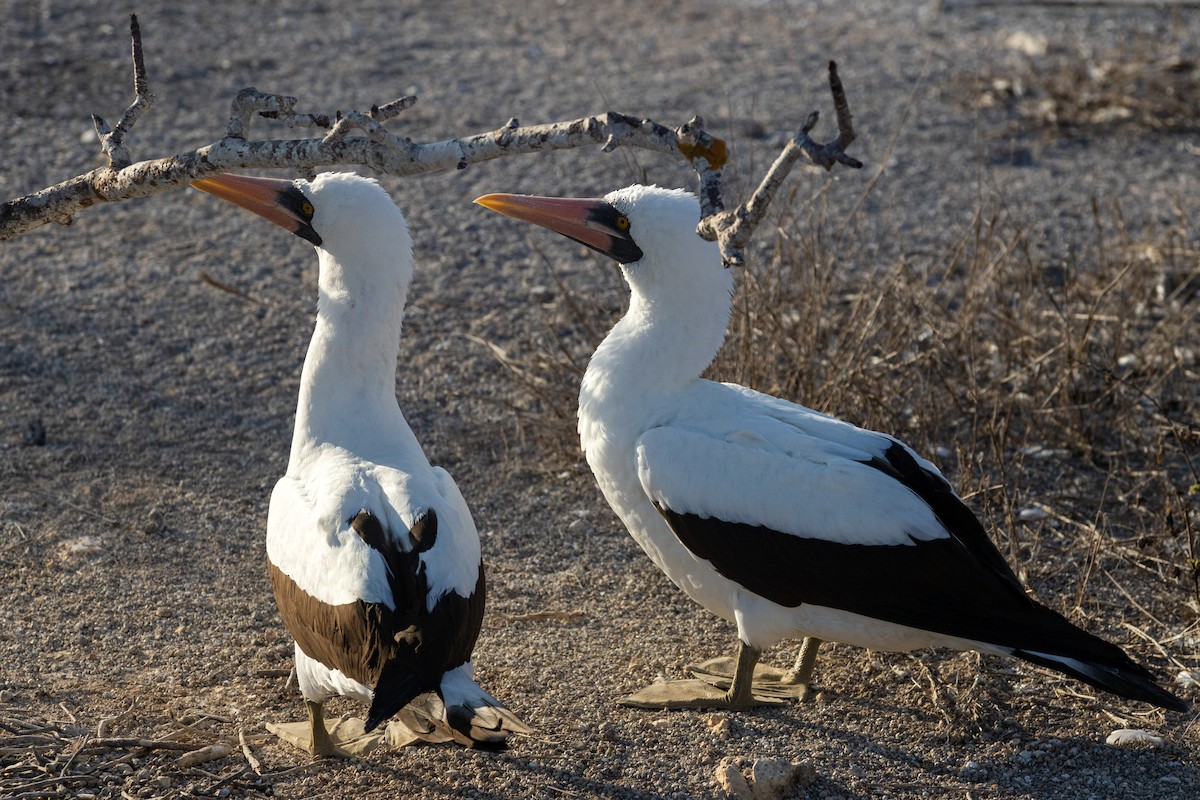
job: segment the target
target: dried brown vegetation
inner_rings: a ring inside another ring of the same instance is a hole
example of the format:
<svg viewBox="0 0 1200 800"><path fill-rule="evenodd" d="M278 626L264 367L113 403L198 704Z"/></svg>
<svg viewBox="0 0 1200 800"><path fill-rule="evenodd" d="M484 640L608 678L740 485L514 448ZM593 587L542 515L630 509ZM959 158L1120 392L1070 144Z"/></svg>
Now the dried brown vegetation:
<svg viewBox="0 0 1200 800"><path fill-rule="evenodd" d="M1164 32L1135 30L1119 48L1094 50L1079 42L1055 45L1032 35L1009 40L1017 60L1007 68L993 67L983 74L964 77L958 86L967 104L981 109L1002 108L1018 115L1020 125L1074 132L1132 129L1169 132L1193 132L1200 128L1200 69L1183 26L1177 23Z"/></svg>

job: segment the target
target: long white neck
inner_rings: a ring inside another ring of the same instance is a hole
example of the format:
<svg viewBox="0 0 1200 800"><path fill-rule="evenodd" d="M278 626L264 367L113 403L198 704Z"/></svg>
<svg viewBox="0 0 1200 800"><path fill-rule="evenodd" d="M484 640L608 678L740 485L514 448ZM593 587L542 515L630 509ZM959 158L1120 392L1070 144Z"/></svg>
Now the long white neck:
<svg viewBox="0 0 1200 800"><path fill-rule="evenodd" d="M343 447L365 458L384 462L383 455L413 438L396 400L396 367L407 283L403 278L386 281L383 285L346 287L340 267L327 252L320 251L321 275L317 320L303 367L292 450L293 462L303 458L309 449L327 444ZM379 270L379 274L395 274L395 270Z"/></svg>
<svg viewBox="0 0 1200 800"><path fill-rule="evenodd" d="M685 296L655 297L639 289L637 277L629 276L633 289L629 309L597 349L589 363L580 387L579 430L585 452L593 445L621 437L625 428L641 430L665 405L660 401L696 382L715 357L724 340L730 316L732 277L718 265L719 274L701 277Z"/></svg>

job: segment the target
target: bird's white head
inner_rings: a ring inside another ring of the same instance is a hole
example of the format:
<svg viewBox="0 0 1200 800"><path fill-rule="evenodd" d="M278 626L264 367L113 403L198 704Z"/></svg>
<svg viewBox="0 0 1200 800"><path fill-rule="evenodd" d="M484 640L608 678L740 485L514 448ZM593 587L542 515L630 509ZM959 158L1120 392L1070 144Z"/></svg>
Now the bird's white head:
<svg viewBox="0 0 1200 800"><path fill-rule="evenodd" d="M500 213L550 228L618 261L632 292L629 310L592 357L581 395L581 409L590 384L609 385L609 380L595 377L611 368L640 377L653 376L652 384L662 391L695 380L715 356L723 342L730 317L733 285L732 272L724 267L716 244L701 239L695 231L700 218L697 197L685 191L635 185L596 199L572 199L493 194L478 198L476 202Z"/></svg>
<svg viewBox="0 0 1200 800"><path fill-rule="evenodd" d="M701 239L696 232L700 207L694 194L652 186L634 185L608 194L599 199L555 198L491 193L474 201L500 213L547 227L618 261L634 294L634 303L644 302L665 310L676 309L689 313L712 313L724 306L726 311L719 314L723 336L733 286L730 271L724 268L716 244Z"/></svg>
<svg viewBox="0 0 1200 800"><path fill-rule="evenodd" d="M252 211L315 245L320 256L320 282L323 296L361 298L381 292L390 297L399 289L401 305L413 273L412 242L405 218L387 193L373 180L350 173L322 173L312 181L263 178L233 175L219 175L194 182L193 186Z"/></svg>

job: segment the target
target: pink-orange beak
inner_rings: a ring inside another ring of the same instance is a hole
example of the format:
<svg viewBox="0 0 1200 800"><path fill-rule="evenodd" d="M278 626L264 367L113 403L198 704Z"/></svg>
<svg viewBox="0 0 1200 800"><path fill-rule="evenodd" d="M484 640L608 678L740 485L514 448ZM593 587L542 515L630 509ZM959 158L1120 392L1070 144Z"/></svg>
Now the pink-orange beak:
<svg viewBox="0 0 1200 800"><path fill-rule="evenodd" d="M293 181L280 179L221 174L192 182L192 187L216 196L255 213L316 245L321 245L322 239L312 227L311 222L315 210L311 202Z"/></svg>
<svg viewBox="0 0 1200 800"><path fill-rule="evenodd" d="M474 202L499 213L536 224L557 232L624 264L636 262L642 258L642 252L630 235L630 220L607 201L599 199L561 198L495 193L477 198Z"/></svg>

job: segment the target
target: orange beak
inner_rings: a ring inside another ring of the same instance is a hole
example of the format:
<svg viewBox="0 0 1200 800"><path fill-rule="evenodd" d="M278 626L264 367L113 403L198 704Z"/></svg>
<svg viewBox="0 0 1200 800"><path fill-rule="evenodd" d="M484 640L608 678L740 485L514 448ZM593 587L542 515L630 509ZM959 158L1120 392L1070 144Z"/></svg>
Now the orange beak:
<svg viewBox="0 0 1200 800"><path fill-rule="evenodd" d="M253 212L318 246L323 242L311 225L314 209L312 203L293 181L279 179L223 174L191 182L193 187L216 196Z"/></svg>
<svg viewBox="0 0 1200 800"><path fill-rule="evenodd" d="M604 199L559 198L495 193L477 198L474 202L499 213L536 224L559 233L624 264L636 262L642 258L642 252L631 237L629 219Z"/></svg>

